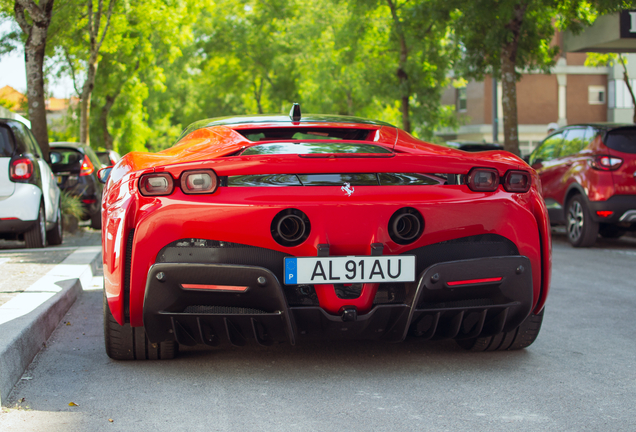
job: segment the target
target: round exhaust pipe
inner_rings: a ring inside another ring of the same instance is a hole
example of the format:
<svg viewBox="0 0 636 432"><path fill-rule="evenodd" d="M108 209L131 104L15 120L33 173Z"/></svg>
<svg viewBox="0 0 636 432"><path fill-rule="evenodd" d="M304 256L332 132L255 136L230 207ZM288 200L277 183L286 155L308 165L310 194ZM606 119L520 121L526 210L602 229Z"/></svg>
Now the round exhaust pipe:
<svg viewBox="0 0 636 432"><path fill-rule="evenodd" d="M271 226L271 232L273 237L276 242L284 246L296 246L302 243L308 238L311 228L308 217L302 211L295 209L286 209L277 214L272 221Z"/></svg>
<svg viewBox="0 0 636 432"><path fill-rule="evenodd" d="M418 210L409 207L405 207L395 212L390 219L388 228L391 239L398 244L404 245L412 243L420 237L424 228L424 221L422 216Z"/></svg>

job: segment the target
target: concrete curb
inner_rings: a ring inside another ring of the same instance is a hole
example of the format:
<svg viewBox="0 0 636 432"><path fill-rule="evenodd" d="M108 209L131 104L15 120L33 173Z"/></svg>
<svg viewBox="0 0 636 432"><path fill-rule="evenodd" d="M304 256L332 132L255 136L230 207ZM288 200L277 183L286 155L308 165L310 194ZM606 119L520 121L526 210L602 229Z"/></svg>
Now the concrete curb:
<svg viewBox="0 0 636 432"><path fill-rule="evenodd" d="M101 256L101 246L91 246L87 247L78 247L76 251L23 292L0 307L0 404L5 400L26 369L68 310L73 304L82 290L90 286Z"/></svg>

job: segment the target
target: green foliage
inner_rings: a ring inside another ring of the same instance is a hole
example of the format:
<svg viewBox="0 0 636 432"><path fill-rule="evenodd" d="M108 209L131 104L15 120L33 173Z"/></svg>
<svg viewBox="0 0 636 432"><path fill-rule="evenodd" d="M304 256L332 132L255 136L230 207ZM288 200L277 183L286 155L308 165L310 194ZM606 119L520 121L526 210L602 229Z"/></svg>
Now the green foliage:
<svg viewBox="0 0 636 432"><path fill-rule="evenodd" d="M619 54L613 53L604 53L606 54L598 53L587 53L585 62L585 66L599 67L600 66L611 66L618 63Z"/></svg>
<svg viewBox="0 0 636 432"><path fill-rule="evenodd" d="M0 98L0 106L1 106L10 110L13 110L16 106L17 104L9 100Z"/></svg>
<svg viewBox="0 0 636 432"><path fill-rule="evenodd" d="M84 215L84 210L80 198L72 195L65 191L60 191L60 203L61 211L64 216L70 216L79 219Z"/></svg>

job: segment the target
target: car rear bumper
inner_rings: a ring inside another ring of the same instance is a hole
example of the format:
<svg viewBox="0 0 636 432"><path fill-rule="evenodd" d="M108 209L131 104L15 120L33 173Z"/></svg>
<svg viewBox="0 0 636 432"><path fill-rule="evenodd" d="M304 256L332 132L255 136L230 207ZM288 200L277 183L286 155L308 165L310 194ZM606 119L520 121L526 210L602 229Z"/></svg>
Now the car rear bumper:
<svg viewBox="0 0 636 432"><path fill-rule="evenodd" d="M18 234L26 232L29 229L35 224L35 220L31 221L25 221L18 219L0 219L0 233L7 233Z"/></svg>
<svg viewBox="0 0 636 432"><path fill-rule="evenodd" d="M326 338L333 339L378 339L395 342L402 341L408 333L425 338L468 338L491 335L514 329L528 316L533 306L532 265L527 257L516 255L443 262L431 265L407 288L405 297L399 303L377 304L367 313L358 315L354 308L344 307L340 314L331 314L318 306L290 306L283 288L274 274L264 267L232 264L161 263L153 264L148 274L143 309L143 323L149 340L154 343L173 340L185 345L205 344L214 346L224 343L241 346L252 340L263 345L286 341L292 344L305 340Z"/></svg>
<svg viewBox="0 0 636 432"><path fill-rule="evenodd" d="M5 198L0 199L0 219L16 218L23 221L34 221L38 218L38 214L42 197L42 191L38 186L25 183L16 183L13 194Z"/></svg>
<svg viewBox="0 0 636 432"><path fill-rule="evenodd" d="M596 222L609 223L617 223L621 222L628 223L636 223L636 195L615 195L604 201L590 201L590 206L592 217ZM603 212L606 211L612 211L611 215L607 217L600 216L597 212Z"/></svg>

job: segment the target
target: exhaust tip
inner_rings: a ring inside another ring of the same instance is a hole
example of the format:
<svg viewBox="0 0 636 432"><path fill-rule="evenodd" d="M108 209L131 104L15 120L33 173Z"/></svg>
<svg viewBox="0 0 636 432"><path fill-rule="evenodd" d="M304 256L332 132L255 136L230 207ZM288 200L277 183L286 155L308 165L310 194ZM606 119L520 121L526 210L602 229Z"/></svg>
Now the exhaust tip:
<svg viewBox="0 0 636 432"><path fill-rule="evenodd" d="M271 230L272 236L276 242L284 246L296 246L302 243L308 238L311 228L308 217L302 211L295 209L286 209L277 214L272 221L271 226Z"/></svg>
<svg viewBox="0 0 636 432"><path fill-rule="evenodd" d="M388 228L391 239L398 244L404 245L412 243L420 237L424 228L424 221L422 216L419 211L413 208L407 207L395 212L390 219Z"/></svg>

